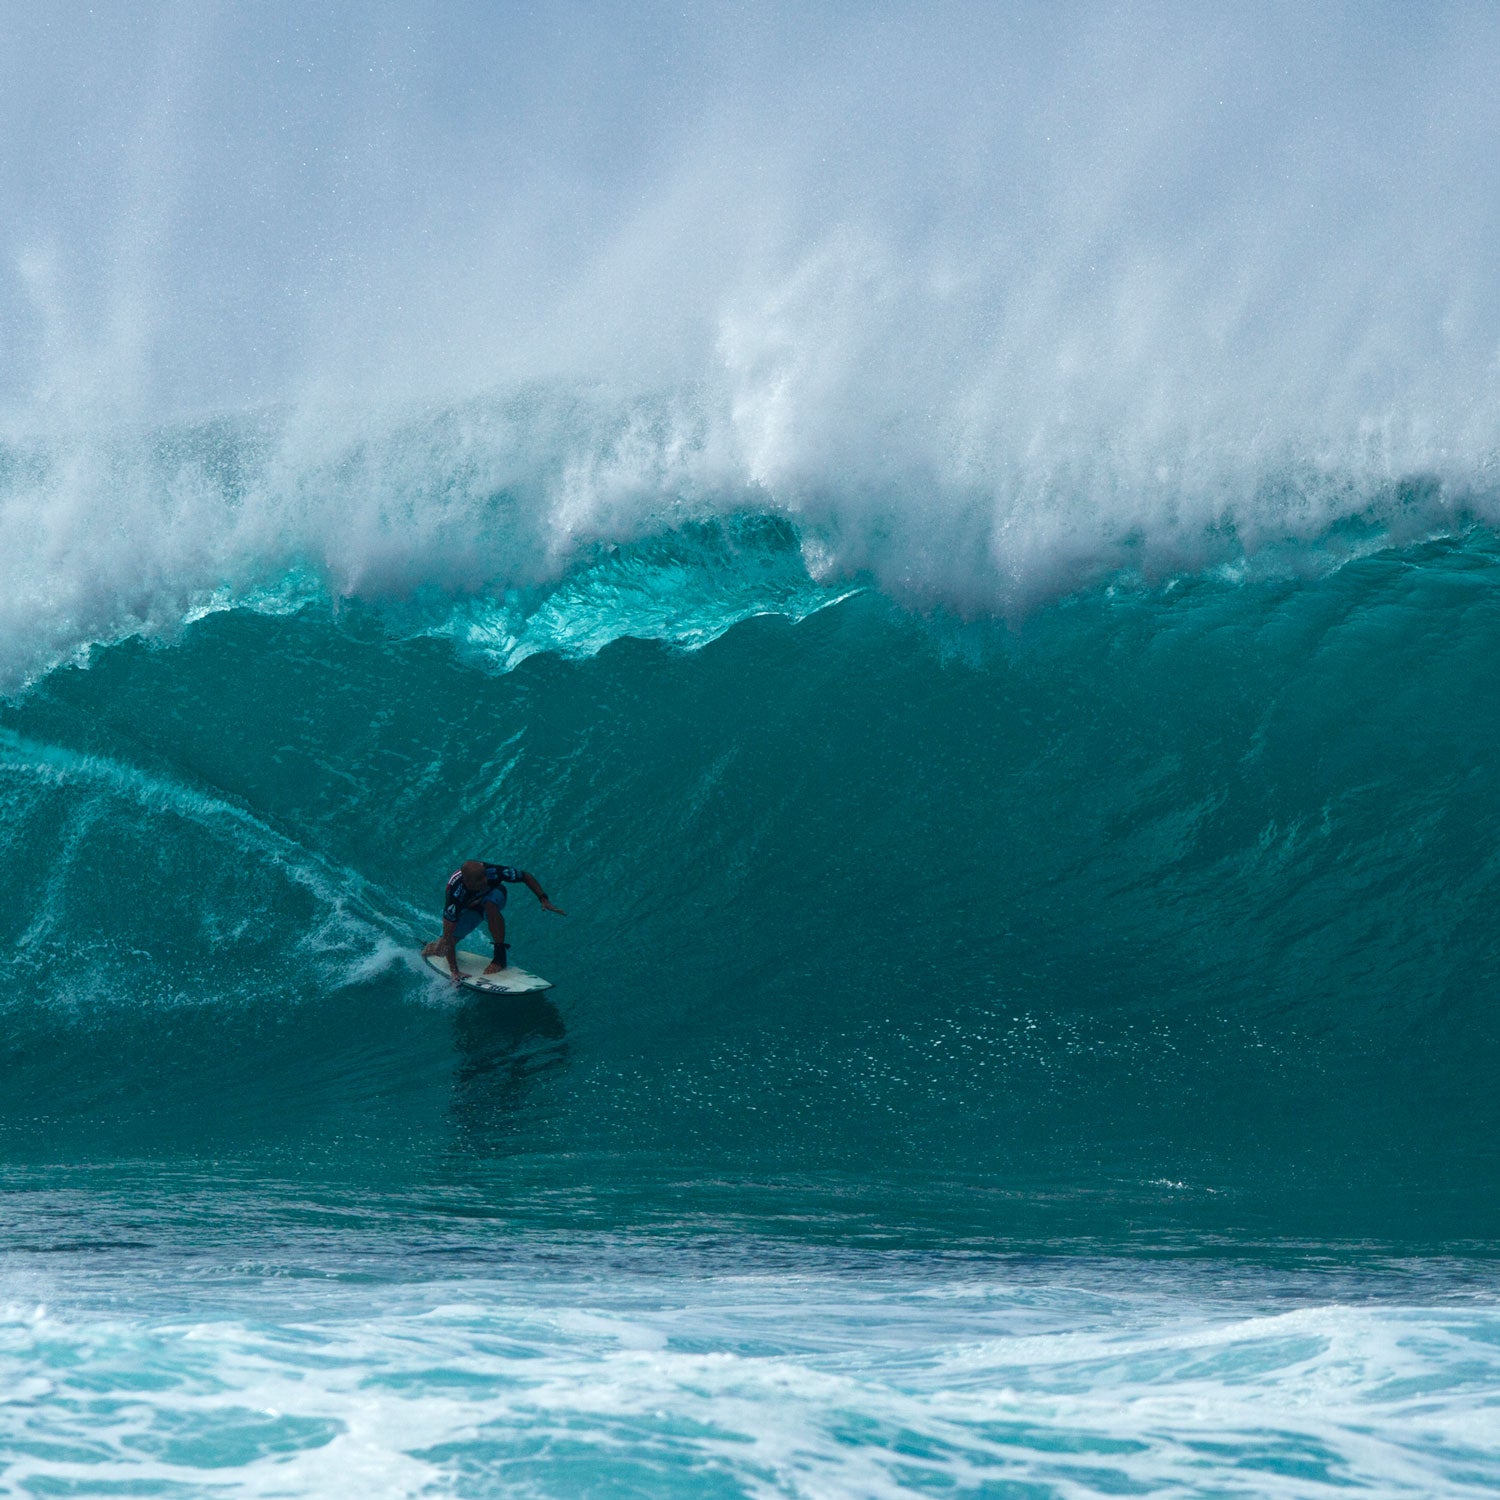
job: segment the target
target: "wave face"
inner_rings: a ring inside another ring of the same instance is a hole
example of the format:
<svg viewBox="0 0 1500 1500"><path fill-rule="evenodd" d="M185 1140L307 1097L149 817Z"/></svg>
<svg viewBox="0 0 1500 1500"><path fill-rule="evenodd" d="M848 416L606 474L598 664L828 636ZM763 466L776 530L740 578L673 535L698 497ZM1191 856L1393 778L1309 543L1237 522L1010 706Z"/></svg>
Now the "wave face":
<svg viewBox="0 0 1500 1500"><path fill-rule="evenodd" d="M1500 549L1486 533L1383 551L1311 579L1202 577L1166 587L1097 589L1040 611L1019 628L914 618L871 589L847 596L797 574L803 542L778 519L747 516L607 552L528 600L418 596L385 605L317 600L207 613L164 644L134 637L49 673L0 716L7 1060L0 1124L13 1157L113 1159L145 1153L238 1154L400 1176L444 1160L531 1174L554 1190L663 1182L706 1207L727 1182L836 1182L919 1219L933 1194L992 1225L1045 1183L1092 1232L1114 1233L1141 1215L1165 1223L1391 1235L1488 1233L1496 1174L1493 890L1500 779L1488 750L1500 723L1486 668L1500 645ZM519 961L557 981L556 992L515 1007L460 1006L413 961L412 945L435 929L442 879L469 854L533 866L570 917L545 920L523 890L509 911ZM666 617L694 648L627 634Z"/></svg>
<svg viewBox="0 0 1500 1500"><path fill-rule="evenodd" d="M1070 1184L1105 1225L1144 1208L1209 1226L1245 1212L1394 1233L1414 1215L1477 1233L1494 1179L1491 857L1497 802L1488 754L1500 423L1498 16L1469 8L1350 15L1272 4L1224 15L1089 7L1062 23L997 11L749 7L708 20L661 8L401 15L50 12L0 58L5 232L0 262L0 794L8 1058L0 1127L20 1154L232 1151L374 1163L601 1160L648 1182L834 1177L909 1205L943 1185ZM564 925L515 908L518 952L559 991L506 1015L450 1007L410 960L453 863L477 853L536 865L574 911Z"/></svg>

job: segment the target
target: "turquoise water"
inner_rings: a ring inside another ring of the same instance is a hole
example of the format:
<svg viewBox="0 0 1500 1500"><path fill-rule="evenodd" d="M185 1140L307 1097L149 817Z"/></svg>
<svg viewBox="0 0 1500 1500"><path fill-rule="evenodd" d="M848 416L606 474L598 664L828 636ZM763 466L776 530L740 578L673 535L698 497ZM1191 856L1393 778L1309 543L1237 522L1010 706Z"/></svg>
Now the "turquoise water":
<svg viewBox="0 0 1500 1500"><path fill-rule="evenodd" d="M1313 578L1215 576L1086 591L1009 628L912 616L867 587L816 584L792 528L747 516L607 554L532 597L331 604L293 580L271 600L205 612L164 641L131 636L46 672L0 713L6 940L1 1451L17 1493L738 1494L1319 1494L1355 1484L1394 1494L1485 1494L1500 1480L1496 1385L1494 928L1487 918L1499 805L1486 665L1500 643L1496 550L1486 533L1380 549ZM557 988L506 1002L458 996L416 961L451 864L470 852L527 864L571 915L547 919L522 892L509 911L516 956ZM627 636L653 596L685 623L684 643Z"/></svg>
<svg viewBox="0 0 1500 1500"><path fill-rule="evenodd" d="M264 1189L247 1215L243 1198L215 1210L222 1184L163 1178L174 1202L148 1227L132 1194L121 1217L109 1210L120 1184L53 1186L25 1205L34 1224L71 1222L66 1243L9 1245L0 1335L9 1484L19 1493L285 1494L289 1493L689 1495L1131 1494L1320 1495L1353 1488L1384 1494L1492 1494L1500 1474L1495 1442L1498 1324L1492 1267L1453 1260L1269 1267L1214 1259L1065 1257L817 1246L733 1231L639 1235L517 1229L476 1204ZM91 1241L75 1227L80 1208L118 1239Z"/></svg>
<svg viewBox="0 0 1500 1500"><path fill-rule="evenodd" d="M985 6L740 3L50 4L3 11L0 177L0 1494L13 1495L1079 1500L1088 1497L1490 1496L1500 1491L1500 769L1500 150L1500 11L1467 5ZM566 918L513 893L512 956L555 987L505 1002L457 992L420 962L450 871L469 857L535 870Z"/></svg>
<svg viewBox="0 0 1500 1500"><path fill-rule="evenodd" d="M1095 591L1055 605L1012 632L916 620L867 590L817 603L805 576L791 619L779 607L795 541L785 529L745 526L731 568L722 532L610 562L636 589L654 571L703 633L739 615L752 580L771 575L767 609L695 650L634 638L504 662L476 644L474 603L211 612L164 645L131 638L53 671L0 712L7 1042L3 1135L13 1161L244 1154L420 1172L439 1159L604 1157L647 1179L835 1173L860 1183L1037 1183L1156 1203L1160 1181L1186 1184L1171 1217L1375 1238L1494 1233L1497 1041L1487 994L1500 959L1489 911L1500 790L1487 748L1500 726L1485 667L1500 641L1496 555L1485 535L1378 552L1323 578ZM412 957L436 926L441 883L465 849L535 868L570 916L544 916L523 890L509 910L515 956L558 989L502 1007L460 1003ZM597 576L575 605L560 586L522 627L572 608L595 631L609 591ZM1106 1234L1129 1215L1100 1208Z"/></svg>

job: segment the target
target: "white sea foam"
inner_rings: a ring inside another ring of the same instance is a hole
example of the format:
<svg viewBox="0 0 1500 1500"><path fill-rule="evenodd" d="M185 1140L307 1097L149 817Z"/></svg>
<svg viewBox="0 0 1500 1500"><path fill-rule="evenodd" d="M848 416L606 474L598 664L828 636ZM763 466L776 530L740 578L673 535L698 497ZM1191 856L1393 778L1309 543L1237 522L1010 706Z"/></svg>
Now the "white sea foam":
<svg viewBox="0 0 1500 1500"><path fill-rule="evenodd" d="M336 594L385 595L430 585L496 597L558 579L600 542L634 541L698 516L760 510L796 521L815 577L844 580L864 570L900 598L981 613L1011 613L1114 569L1166 573L1312 547L1315 560L1500 515L1500 249L1496 15L1466 7L1372 13L1266 4L1227 15L1167 4L1074 13L762 8L710 19L668 7L603 7L586 35L557 15L433 6L418 23L312 16L145 13L100 27L80 4L12 37L0 99L13 166L1 166L0 319L8 333L0 401L0 678L8 685L89 641L172 625L219 600L275 597L288 570ZM194 428L183 412L255 412ZM78 104L79 77L105 80Z"/></svg>
<svg viewBox="0 0 1500 1500"><path fill-rule="evenodd" d="M1500 1482L1495 1305L1486 1299L1445 1306L1398 1301L1293 1303L1267 1279L1261 1306L1253 1295L1201 1297L1205 1281L1115 1265L1081 1276L1064 1262L1052 1280L1032 1268L1024 1280L862 1279L790 1274L532 1283L525 1278L303 1291L261 1289L252 1316L161 1306L142 1288L104 1313L15 1303L0 1322L0 1364L7 1390L26 1380L27 1398L0 1406L0 1446L12 1486L171 1483L241 1495L363 1493L571 1494L613 1487L672 1493L872 1497L1026 1484L1062 1497L1124 1492L1309 1497L1362 1488L1385 1495L1480 1496ZM1247 1279L1226 1268L1219 1287Z"/></svg>
<svg viewBox="0 0 1500 1500"><path fill-rule="evenodd" d="M0 728L0 776L13 783L6 791L12 817L40 790L63 786L75 795L61 827L58 855L48 863L48 883L18 944L18 961L46 971L54 963L66 974L60 955L71 951L71 924L78 920L77 896L94 884L96 824L109 823L115 832L143 817L151 829L145 845L159 847L161 820L180 820L205 834L212 854L193 869L199 888L216 878L241 891L241 899L227 903L244 929L257 925L254 908L244 909L243 893L258 874L307 893L313 914L295 947L302 956L331 970L337 983L365 980L397 960L419 913L406 902L281 833L228 798L142 770L122 760L42 743ZM97 969L75 977L82 1004L97 1005L101 977ZM244 935L204 930L205 940L241 944ZM215 917L205 910L195 920L211 925ZM254 966L247 965L247 980L254 982ZM146 960L145 952L124 957ZM163 1000L173 993L169 979Z"/></svg>

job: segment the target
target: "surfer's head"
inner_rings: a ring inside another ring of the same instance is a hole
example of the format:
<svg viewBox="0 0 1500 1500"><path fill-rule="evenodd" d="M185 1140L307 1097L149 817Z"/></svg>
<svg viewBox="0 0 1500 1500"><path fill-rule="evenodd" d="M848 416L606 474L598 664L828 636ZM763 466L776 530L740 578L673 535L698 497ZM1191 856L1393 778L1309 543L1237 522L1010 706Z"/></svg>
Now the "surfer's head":
<svg viewBox="0 0 1500 1500"><path fill-rule="evenodd" d="M485 883L485 866L482 861L470 860L463 863L459 869L465 886L472 891L478 891Z"/></svg>

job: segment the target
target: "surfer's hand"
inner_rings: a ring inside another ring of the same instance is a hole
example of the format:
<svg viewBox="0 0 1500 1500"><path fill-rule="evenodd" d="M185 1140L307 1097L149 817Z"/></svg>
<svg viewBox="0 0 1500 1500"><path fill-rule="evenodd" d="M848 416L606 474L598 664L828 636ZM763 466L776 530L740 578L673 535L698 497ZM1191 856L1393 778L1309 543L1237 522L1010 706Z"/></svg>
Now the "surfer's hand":
<svg viewBox="0 0 1500 1500"><path fill-rule="evenodd" d="M543 909L559 915L567 915L564 911L555 905L547 898L542 898L540 903Z"/></svg>

